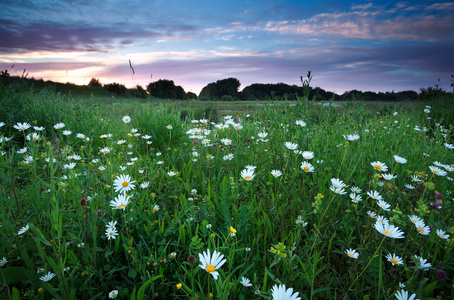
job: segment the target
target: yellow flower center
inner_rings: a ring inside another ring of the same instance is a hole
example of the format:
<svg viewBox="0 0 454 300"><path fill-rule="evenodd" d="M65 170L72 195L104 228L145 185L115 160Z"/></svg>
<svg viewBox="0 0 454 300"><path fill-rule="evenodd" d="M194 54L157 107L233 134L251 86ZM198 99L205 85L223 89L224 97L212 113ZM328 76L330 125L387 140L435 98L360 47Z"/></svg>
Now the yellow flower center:
<svg viewBox="0 0 454 300"><path fill-rule="evenodd" d="M33 137L33 140L36 140L36 137Z"/></svg>
<svg viewBox="0 0 454 300"><path fill-rule="evenodd" d="M354 257L354 254L351 253L347 254L351 257Z"/></svg>
<svg viewBox="0 0 454 300"><path fill-rule="evenodd" d="M124 181L122 184L123 187L126 187L130 184L128 182Z"/></svg>
<svg viewBox="0 0 454 300"><path fill-rule="evenodd" d="M387 230L384 230L384 232L387 236L388 235L392 236L391 232Z"/></svg>
<svg viewBox="0 0 454 300"><path fill-rule="evenodd" d="M212 265L208 265L207 264L206 269L209 273L211 273L215 271L215 267Z"/></svg>
<svg viewBox="0 0 454 300"><path fill-rule="evenodd" d="M306 165L303 169L307 172L308 170L309 172L309 169Z"/></svg>
<svg viewBox="0 0 454 300"><path fill-rule="evenodd" d="M420 227L417 228L422 232L424 231L424 228Z"/></svg>
<svg viewBox="0 0 454 300"><path fill-rule="evenodd" d="M247 180L251 179L251 176L245 176L245 180Z"/></svg>
<svg viewBox="0 0 454 300"><path fill-rule="evenodd" d="M436 174L440 173L436 170L433 170L434 175L435 174Z"/></svg>
<svg viewBox="0 0 454 300"><path fill-rule="evenodd" d="M114 232L109 232L109 236L110 234L112 237L113 233Z"/></svg>
<svg viewBox="0 0 454 300"><path fill-rule="evenodd" d="M444 238L444 235L440 234L439 236L442 238Z"/></svg>
<svg viewBox="0 0 454 300"><path fill-rule="evenodd" d="M398 262L396 259L392 258L391 261L393 264L397 264Z"/></svg>
<svg viewBox="0 0 454 300"><path fill-rule="evenodd" d="M120 204L122 205L119 205L120 210L121 208L125 208L127 206L124 204Z"/></svg>
<svg viewBox="0 0 454 300"><path fill-rule="evenodd" d="M379 170L380 170L383 168L379 165L377 163L374 167Z"/></svg>

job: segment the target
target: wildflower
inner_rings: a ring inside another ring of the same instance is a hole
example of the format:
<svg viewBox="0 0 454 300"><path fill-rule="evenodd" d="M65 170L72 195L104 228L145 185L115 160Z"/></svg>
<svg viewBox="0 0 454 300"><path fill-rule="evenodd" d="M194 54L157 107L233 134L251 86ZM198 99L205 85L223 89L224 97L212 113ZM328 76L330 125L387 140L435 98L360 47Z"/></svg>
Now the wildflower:
<svg viewBox="0 0 454 300"><path fill-rule="evenodd" d="M56 129L60 129L65 127L66 125L63 123L58 123L54 125L55 130Z"/></svg>
<svg viewBox="0 0 454 300"><path fill-rule="evenodd" d="M272 289L272 294L273 300L299 300L302 298L298 297L299 293L297 292L293 294L293 288L286 289L285 285L283 284L281 285L274 285Z"/></svg>
<svg viewBox="0 0 454 300"><path fill-rule="evenodd" d="M272 170L271 172L272 176L274 176L276 178L281 176L282 174L283 173L279 170Z"/></svg>
<svg viewBox="0 0 454 300"><path fill-rule="evenodd" d="M330 188L333 192L337 194L342 195L346 194L346 191L342 188L338 188L334 186L331 186Z"/></svg>
<svg viewBox="0 0 454 300"><path fill-rule="evenodd" d="M417 224L418 222L422 222L422 218L421 220L418 216L414 215L411 215L413 216L409 216L410 219L412 223Z"/></svg>
<svg viewBox="0 0 454 300"><path fill-rule="evenodd" d="M386 202L384 200L380 200L376 203L384 210L387 211L391 210L389 209L390 207L390 205Z"/></svg>
<svg viewBox="0 0 454 300"><path fill-rule="evenodd" d="M151 182L146 181L140 184L140 188L144 189L148 187L150 183Z"/></svg>
<svg viewBox="0 0 454 300"><path fill-rule="evenodd" d="M255 176L254 171L254 169L246 169L242 171L241 170L241 175L243 179L247 181L251 181Z"/></svg>
<svg viewBox="0 0 454 300"><path fill-rule="evenodd" d="M447 279L447 275L445 271L441 269L439 271L438 269L436 275L438 280L443 280Z"/></svg>
<svg viewBox="0 0 454 300"><path fill-rule="evenodd" d="M172 171L168 171L170 172L167 172L167 175L171 177L175 176L176 174L176 173Z"/></svg>
<svg viewBox="0 0 454 300"><path fill-rule="evenodd" d="M437 229L436 234L437 232L438 237L442 238L440 239L445 239L445 240L449 238L449 235L446 234L445 231L441 230L442 229Z"/></svg>
<svg viewBox="0 0 454 300"><path fill-rule="evenodd" d="M395 295L398 300L414 300L416 296L416 294L412 294L409 298L408 293L408 292L404 290L397 291Z"/></svg>
<svg viewBox="0 0 454 300"><path fill-rule="evenodd" d="M360 188L356 187L351 187L350 189L353 193L357 193L357 194L361 192L362 190Z"/></svg>
<svg viewBox="0 0 454 300"><path fill-rule="evenodd" d="M39 139L40 136L36 133L32 133L34 134L30 134L26 136L26 139L29 140L35 141Z"/></svg>
<svg viewBox="0 0 454 300"><path fill-rule="evenodd" d="M219 253L215 250L214 251L212 255L211 254L210 249L209 249L203 253L199 253L199 259L201 263L200 268L204 269L213 276L213 277L216 281L219 275L219 274L217 270L218 269L222 267L222 266L226 261L226 259L224 259L224 255Z"/></svg>
<svg viewBox="0 0 454 300"><path fill-rule="evenodd" d="M426 113L430 113L430 110L427 108L425 108L424 111Z"/></svg>
<svg viewBox="0 0 454 300"><path fill-rule="evenodd" d="M292 150L296 150L298 147L298 145L290 142L286 142L285 145L287 148L287 149Z"/></svg>
<svg viewBox="0 0 454 300"><path fill-rule="evenodd" d="M170 124L165 127L170 130L173 128L172 125L170 125Z"/></svg>
<svg viewBox="0 0 454 300"><path fill-rule="evenodd" d="M359 139L361 137L357 134L352 134L354 135L343 135L344 138L349 141L354 141Z"/></svg>
<svg viewBox="0 0 454 300"><path fill-rule="evenodd" d="M399 257L394 254L388 254L386 257L390 263L391 262L394 265L401 265L403 264L403 260Z"/></svg>
<svg viewBox="0 0 454 300"><path fill-rule="evenodd" d="M443 170L440 169L440 168L432 166L429 166L429 167L433 174L440 176L446 176L447 174L447 172Z"/></svg>
<svg viewBox="0 0 454 300"><path fill-rule="evenodd" d="M21 228L18 232L18 235L20 235L28 231L29 229L29 225L27 224L26 226Z"/></svg>
<svg viewBox="0 0 454 300"><path fill-rule="evenodd" d="M388 168L385 164L378 161L374 162L371 163L371 164L374 168L375 169L382 172L386 172L388 169Z"/></svg>
<svg viewBox="0 0 454 300"><path fill-rule="evenodd" d="M25 147L23 148L22 148L16 152L19 154L24 154L27 150L29 148Z"/></svg>
<svg viewBox="0 0 454 300"><path fill-rule="evenodd" d="M405 158L395 155L394 156L394 160L400 164L405 164L407 161Z"/></svg>
<svg viewBox="0 0 454 300"><path fill-rule="evenodd" d="M110 153L110 148L108 147L103 147L105 148L101 148L100 151L101 153L106 154Z"/></svg>
<svg viewBox="0 0 454 300"><path fill-rule="evenodd" d="M268 134L269 133L263 132L259 132L258 135L260 138L265 138Z"/></svg>
<svg viewBox="0 0 454 300"><path fill-rule="evenodd" d="M451 144L445 143L444 146L451 150L454 149L454 144Z"/></svg>
<svg viewBox="0 0 454 300"><path fill-rule="evenodd" d="M393 179L397 177L397 175L387 174L382 174L382 176L385 180L389 180L388 181Z"/></svg>
<svg viewBox="0 0 454 300"><path fill-rule="evenodd" d="M232 160L234 156L232 155L234 154L227 154L229 155L225 155L223 158L223 160Z"/></svg>
<svg viewBox="0 0 454 300"><path fill-rule="evenodd" d="M415 226L418 230L418 232L422 235L429 235L430 233L430 228L428 226L427 227L423 221L418 221L415 225Z"/></svg>
<svg viewBox="0 0 454 300"><path fill-rule="evenodd" d="M427 271L427 269L428 269L432 266L431 263L427 263L427 259L421 258L423 257L415 256L419 261L419 265L418 267L419 269Z"/></svg>
<svg viewBox="0 0 454 300"><path fill-rule="evenodd" d="M308 172L314 172L314 168L310 163L306 162L302 162L301 166L300 167L303 171Z"/></svg>
<svg viewBox="0 0 454 300"><path fill-rule="evenodd" d="M81 139L85 139L87 137L83 134L79 133L75 135L77 136L77 137Z"/></svg>
<svg viewBox="0 0 454 300"><path fill-rule="evenodd" d="M63 165L63 168L67 169L71 169L70 170L74 168L75 166L76 168L76 163L71 163Z"/></svg>
<svg viewBox="0 0 454 300"><path fill-rule="evenodd" d="M129 202L130 197L125 194L119 194L115 199L110 202L110 206L114 207L112 208L115 209L121 209L125 210L126 207Z"/></svg>
<svg viewBox="0 0 454 300"><path fill-rule="evenodd" d="M107 169L103 166L99 166L98 169L99 171L103 171Z"/></svg>
<svg viewBox="0 0 454 300"><path fill-rule="evenodd" d="M389 220L386 217L382 216L377 216L376 219L377 222L379 222L384 225L387 224L389 224Z"/></svg>
<svg viewBox="0 0 454 300"><path fill-rule="evenodd" d="M335 178L332 178L331 181L332 185L337 188L341 188L345 187L345 183L339 179Z"/></svg>
<svg viewBox="0 0 454 300"><path fill-rule="evenodd" d="M159 211L160 207L158 204L155 204L152 211L153 212Z"/></svg>
<svg viewBox="0 0 454 300"><path fill-rule="evenodd" d="M376 191L368 191L367 194L370 198L377 200L381 200L383 199L381 195Z"/></svg>
<svg viewBox="0 0 454 300"><path fill-rule="evenodd" d="M110 221L106 226L106 228L109 228L114 229L117 223L117 221Z"/></svg>
<svg viewBox="0 0 454 300"><path fill-rule="evenodd" d="M52 278L56 276L56 274L55 273L51 273L50 271L45 275L40 277L40 280L44 282L47 282L51 280Z"/></svg>
<svg viewBox="0 0 454 300"><path fill-rule="evenodd" d="M352 193L351 192L350 197L352 201L352 202L357 203L361 201L362 201L362 200L361 196L356 194L357 193Z"/></svg>
<svg viewBox="0 0 454 300"><path fill-rule="evenodd" d="M359 255L359 254L356 250L352 249L349 249L344 252L350 257L356 259L358 259Z"/></svg>
<svg viewBox="0 0 454 300"><path fill-rule="evenodd" d="M300 120L296 120L295 122L297 126L303 127L307 125L306 124L304 121Z"/></svg>
<svg viewBox="0 0 454 300"><path fill-rule="evenodd" d="M20 131L24 131L30 128L31 126L31 124L24 122L25 123L20 123L18 122L17 124L13 126L16 129Z"/></svg>
<svg viewBox="0 0 454 300"><path fill-rule="evenodd" d="M133 189L134 189L134 185L132 184L136 181L132 181L132 178L128 175L120 175L115 179L114 184L113 182L115 192L125 193Z"/></svg>
<svg viewBox="0 0 454 300"><path fill-rule="evenodd" d="M295 222L297 225L304 227L307 226L308 223L303 220L301 215L300 214Z"/></svg>
<svg viewBox="0 0 454 300"><path fill-rule="evenodd" d="M404 238L404 232L402 232L399 228L389 224L383 224L377 221L374 226L377 231L382 234L388 237L393 238Z"/></svg>
<svg viewBox="0 0 454 300"><path fill-rule="evenodd" d="M113 228L109 227L110 228L107 228L105 233L109 241L111 238L116 239L116 237L118 234L117 230L115 229L117 228Z"/></svg>
<svg viewBox="0 0 454 300"><path fill-rule="evenodd" d="M85 244L83 243L79 243L77 246L77 247L82 248L83 248Z"/></svg>
<svg viewBox="0 0 454 300"><path fill-rule="evenodd" d="M314 157L314 153L310 151L303 151L302 155L305 159L309 160L313 158Z"/></svg>
<svg viewBox="0 0 454 300"><path fill-rule="evenodd" d="M183 288L182 287L182 285L183 284L180 283L176 284L176 288L179 289Z"/></svg>
<svg viewBox="0 0 454 300"><path fill-rule="evenodd" d="M413 190L411 189L415 189L415 187L414 186L409 184L405 184L404 186L408 189Z"/></svg>
<svg viewBox="0 0 454 300"><path fill-rule="evenodd" d="M197 190L196 189L192 189L191 192L192 195L195 196L197 195Z"/></svg>
<svg viewBox="0 0 454 300"><path fill-rule="evenodd" d="M121 145L125 143L127 141L125 140L119 140L118 142L117 140L117 145Z"/></svg>
<svg viewBox="0 0 454 300"><path fill-rule="evenodd" d="M130 116L127 116L127 115L123 117L122 120L124 123L128 123L132 121L131 120Z"/></svg>
<svg viewBox="0 0 454 300"><path fill-rule="evenodd" d="M118 290L112 290L109 294L109 298L111 299L115 299L118 295Z"/></svg>
<svg viewBox="0 0 454 300"><path fill-rule="evenodd" d="M6 265L7 261L6 257L3 257L2 261L1 259L0 262L0 267L4 267L2 266Z"/></svg>
<svg viewBox="0 0 454 300"><path fill-rule="evenodd" d="M247 287L251 287L252 285L249 279L245 277L243 277L242 276L241 281L240 283L244 286Z"/></svg>

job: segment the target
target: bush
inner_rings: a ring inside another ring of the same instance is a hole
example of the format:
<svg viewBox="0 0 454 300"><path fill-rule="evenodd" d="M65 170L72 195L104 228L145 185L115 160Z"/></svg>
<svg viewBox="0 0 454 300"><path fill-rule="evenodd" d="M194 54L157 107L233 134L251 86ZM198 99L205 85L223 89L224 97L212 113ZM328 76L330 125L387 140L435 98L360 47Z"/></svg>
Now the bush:
<svg viewBox="0 0 454 300"><path fill-rule="evenodd" d="M230 95L224 95L221 97L221 101L234 101L234 98Z"/></svg>

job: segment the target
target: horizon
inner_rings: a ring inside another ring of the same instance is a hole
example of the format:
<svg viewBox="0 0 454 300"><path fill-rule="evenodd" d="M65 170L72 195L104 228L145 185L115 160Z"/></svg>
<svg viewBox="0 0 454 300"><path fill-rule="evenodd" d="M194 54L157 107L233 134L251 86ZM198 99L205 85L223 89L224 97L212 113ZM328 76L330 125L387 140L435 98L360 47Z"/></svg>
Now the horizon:
<svg viewBox="0 0 454 300"><path fill-rule="evenodd" d="M85 85L93 78L99 79L102 84L117 82L130 88L139 84L145 88L149 83L162 79L172 80L187 92L192 92L198 95L203 87L212 82L230 77L237 78L241 83L240 90L254 83L269 84L282 83L301 86L300 76L306 76L308 70L312 71L313 79L311 85L338 94L353 90L384 92L413 90L438 85L449 92L454 65L451 55L454 51L454 1L432 1L395 2L387 1L339 1L335 3L328 1L246 1L234 0L227 3L220 1L154 1L144 4L140 1L131 0L126 3L113 1L108 5L82 0L75 5L64 1L47 0L22 3L6 3L0 15L0 70L8 70L12 76L19 76L25 68L32 78ZM133 75L129 60L135 70Z"/></svg>

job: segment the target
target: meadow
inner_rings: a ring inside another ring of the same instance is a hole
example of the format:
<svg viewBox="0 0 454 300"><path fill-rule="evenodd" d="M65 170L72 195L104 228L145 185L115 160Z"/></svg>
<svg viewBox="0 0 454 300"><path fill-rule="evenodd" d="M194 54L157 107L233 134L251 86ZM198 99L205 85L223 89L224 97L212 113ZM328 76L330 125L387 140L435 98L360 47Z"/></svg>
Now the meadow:
<svg viewBox="0 0 454 300"><path fill-rule="evenodd" d="M436 108L427 103L370 104L351 101L335 104L327 102L322 105L307 100L237 104L186 102L103 101L92 97L71 97L47 88L36 90L16 84L0 85L0 127L1 145L0 168L0 295L2 299L340 299L424 299L452 299L454 290L453 215L453 126L433 117Z"/></svg>

